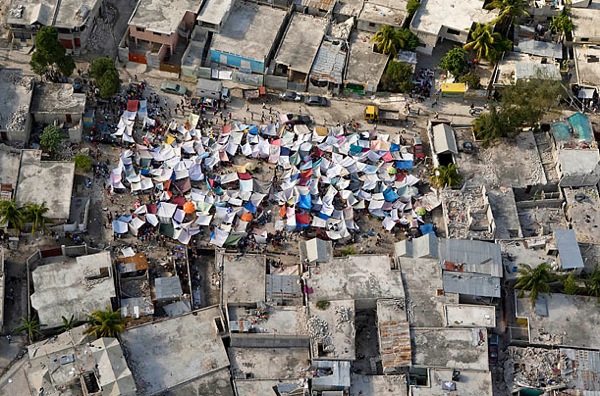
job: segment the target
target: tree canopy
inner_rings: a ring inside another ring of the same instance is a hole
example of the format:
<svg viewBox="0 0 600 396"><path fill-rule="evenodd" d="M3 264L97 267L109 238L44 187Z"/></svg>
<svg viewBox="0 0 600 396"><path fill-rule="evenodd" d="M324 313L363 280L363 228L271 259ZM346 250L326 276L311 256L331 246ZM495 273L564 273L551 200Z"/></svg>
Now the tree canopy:
<svg viewBox="0 0 600 396"><path fill-rule="evenodd" d="M413 70L411 66L405 63L396 61L390 61L383 76L382 75L381 83L384 90L392 92L400 92L407 93L411 91L412 87L412 81Z"/></svg>
<svg viewBox="0 0 600 396"><path fill-rule="evenodd" d="M529 16L529 13L526 11L529 6L529 0L492 0L485 8L490 10L497 9L499 12L496 22L500 23L502 30L506 33L512 24L518 19L525 16Z"/></svg>
<svg viewBox="0 0 600 396"><path fill-rule="evenodd" d="M376 50L384 54L391 55L394 59L400 50L404 50L413 51L419 44L418 38L408 29L398 28L394 28L388 25L382 25L380 29L376 33L371 40L376 44Z"/></svg>
<svg viewBox="0 0 600 396"><path fill-rule="evenodd" d="M120 86L120 78L113 59L107 58L98 58L93 61L90 67L90 74L96 81L100 89L100 96L105 99L108 99L118 93Z"/></svg>
<svg viewBox="0 0 600 396"><path fill-rule="evenodd" d="M62 130L58 126L52 125L47 125L44 129L40 137L40 144L45 148L51 153L55 153L64 137Z"/></svg>
<svg viewBox="0 0 600 396"><path fill-rule="evenodd" d="M491 62L495 62L499 60L503 52L512 48L512 43L509 39L504 39L501 34L493 31L493 27L490 25L477 24L475 28L471 33L471 41L464 45L464 49L468 51L474 51L478 59L485 59Z"/></svg>
<svg viewBox="0 0 600 396"><path fill-rule="evenodd" d="M515 289L520 289L517 297L521 298L525 295L525 291L529 291L529 296L532 307L534 306L539 294L550 293L551 290L550 283L556 280L556 276L550 267L547 263L542 263L534 269L529 264L519 264L519 268L518 272L520 277L515 285Z"/></svg>
<svg viewBox="0 0 600 396"><path fill-rule="evenodd" d="M92 158L88 155L81 153L79 153L74 156L73 160L77 169L83 171L83 172L87 172L92 169L93 163L93 162Z"/></svg>
<svg viewBox="0 0 600 396"><path fill-rule="evenodd" d="M75 68L75 64L71 56L66 55L66 50L61 44L58 38L58 32L56 28L51 26L45 26L40 29L37 34L35 40L35 50L32 55L30 63L33 71L38 75L42 75L49 71L57 71L66 76L70 76Z"/></svg>
<svg viewBox="0 0 600 396"><path fill-rule="evenodd" d="M458 170L455 164L451 164L447 166L440 166L434 169L434 174L431 178L431 181L434 186L438 188L455 187L459 186L463 179Z"/></svg>
<svg viewBox="0 0 600 396"><path fill-rule="evenodd" d="M28 203L23 207L24 216L26 220L32 223L32 231L31 229L32 236L37 231L41 229L43 230L47 230L46 223L48 219L44 216L49 210L44 201L42 204Z"/></svg>
<svg viewBox="0 0 600 396"><path fill-rule="evenodd" d="M121 317L120 309L114 311L109 307L105 310L95 310L88 316L90 326L83 332L86 334L94 335L98 337L113 337L124 331L126 320Z"/></svg>
<svg viewBox="0 0 600 396"><path fill-rule="evenodd" d="M468 72L469 64L467 58L467 54L466 50L461 47L455 47L444 55L440 61L439 66L443 69L451 73L453 76L458 77Z"/></svg>
<svg viewBox="0 0 600 396"><path fill-rule="evenodd" d="M7 201L4 200L0 201L0 225L8 224L8 226L14 227L16 232L22 229L23 224L25 220L23 214L17 206L14 199Z"/></svg>

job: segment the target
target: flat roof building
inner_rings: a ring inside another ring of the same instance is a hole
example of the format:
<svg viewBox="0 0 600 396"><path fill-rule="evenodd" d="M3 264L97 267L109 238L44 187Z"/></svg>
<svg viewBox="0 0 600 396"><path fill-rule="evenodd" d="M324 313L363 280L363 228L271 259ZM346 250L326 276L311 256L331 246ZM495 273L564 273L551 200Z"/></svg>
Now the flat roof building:
<svg viewBox="0 0 600 396"><path fill-rule="evenodd" d="M147 31L160 34L169 35L177 32L184 18L186 13L198 14L202 1L197 0L176 0L166 3L160 0L139 0L137 5L130 18L128 25L141 28Z"/></svg>
<svg viewBox="0 0 600 396"><path fill-rule="evenodd" d="M206 0L204 3L197 17L197 25L215 33L219 33L227 21L228 17L235 2L235 0Z"/></svg>
<svg viewBox="0 0 600 396"><path fill-rule="evenodd" d="M408 14L406 10L408 0L376 0L374 1L365 1L357 19L357 29L359 30L371 32L376 32L384 25L395 27L402 27Z"/></svg>
<svg viewBox="0 0 600 396"><path fill-rule="evenodd" d="M413 348L413 365L425 367L488 371L489 367L487 332L486 328L472 328L468 329L452 328L412 328Z"/></svg>
<svg viewBox="0 0 600 396"><path fill-rule="evenodd" d="M241 255L219 254L216 256L217 266L222 268L222 286L223 300L224 304L253 304L266 300L265 288L266 282L266 264L265 257L261 255Z"/></svg>
<svg viewBox="0 0 600 396"><path fill-rule="evenodd" d="M573 37L573 43L583 45L600 43L600 4L596 3L591 3L589 7L585 8L569 8L570 15L574 28L572 33Z"/></svg>
<svg viewBox="0 0 600 396"><path fill-rule="evenodd" d="M408 396L408 387L406 375L362 375L353 373L351 376L351 380L350 395L366 395L389 396Z"/></svg>
<svg viewBox="0 0 600 396"><path fill-rule="evenodd" d="M229 360L221 336L225 329L222 315L218 305L198 310L193 313L175 318L147 324L132 328L121 334L124 349L128 357L128 362L136 382L139 394L148 395L156 394L166 390L170 390L200 377L209 376L229 366Z"/></svg>
<svg viewBox="0 0 600 396"><path fill-rule="evenodd" d="M575 73L576 71L577 84L584 87L592 87L596 89L600 86L600 49L598 46L590 45L575 45L573 48L573 57L575 61Z"/></svg>
<svg viewBox="0 0 600 396"><path fill-rule="evenodd" d="M48 218L55 221L66 220L69 218L73 189L73 185L75 170L75 163L63 161L42 161L42 150L22 150L21 154L19 175L15 194L15 198L17 205L22 206L28 203L41 204L45 202L49 210L45 215Z"/></svg>
<svg viewBox="0 0 600 396"><path fill-rule="evenodd" d="M412 362L410 329L405 306L405 300L397 299L382 299L377 301L377 323L379 347L379 353L384 374L397 374L401 373L403 368L410 367Z"/></svg>
<svg viewBox="0 0 600 396"><path fill-rule="evenodd" d="M483 6L483 2L479 0L462 0L456 3L450 3L444 0L423 0L419 8L412 19L410 26L410 30L414 32L425 46L418 46L416 51L431 54L439 38L454 41L461 44L466 43L471 26L475 23L485 24L493 21L497 16L497 11L484 10Z"/></svg>
<svg viewBox="0 0 600 396"><path fill-rule="evenodd" d="M456 395L467 396L494 395L494 391L491 371L461 370L457 381L455 378L456 374L454 369L450 368L449 369L433 368L428 370L427 385L409 385L409 396L442 396L456 394ZM449 390L454 387L454 391Z"/></svg>
<svg viewBox="0 0 600 396"><path fill-rule="evenodd" d="M334 301L328 301L323 305L317 302L310 302L308 306L310 316L306 324L311 341L312 358L316 360L356 360L356 349L355 342L356 332L354 324L355 320L355 304L353 300L336 300Z"/></svg>
<svg viewBox="0 0 600 396"><path fill-rule="evenodd" d="M49 124L57 121L61 123L76 124L80 122L85 111L86 101L86 93L74 93L72 84L68 83L45 83L36 85L34 92L30 110L35 121L40 123Z"/></svg>
<svg viewBox="0 0 600 396"><path fill-rule="evenodd" d="M373 44L369 41L368 37L365 33L353 32L350 37L349 43L350 49L344 80L345 89L348 91L362 93L375 93L388 62L389 56L373 51Z"/></svg>
<svg viewBox="0 0 600 396"><path fill-rule="evenodd" d="M111 255L107 250L96 254L77 257L73 259L65 256L44 259L44 262L32 271L32 276L34 291L30 298L32 307L37 311L40 323L52 328L63 325L62 317L69 318L73 315L75 320L85 320L90 312L97 310L103 310L111 306L111 299L116 297Z"/></svg>
<svg viewBox="0 0 600 396"><path fill-rule="evenodd" d="M597 228L600 223L600 213L597 208L600 208L600 199L597 187L584 187L575 189L569 188L562 189L567 203L566 210L567 219L575 233L579 242L586 243L596 244L600 245L600 230Z"/></svg>
<svg viewBox="0 0 600 396"><path fill-rule="evenodd" d="M228 351L232 375L234 379L254 379L258 380L267 379L283 381L288 380L294 382L301 378L304 378L307 370L310 365L310 356L308 348L248 348L230 347Z"/></svg>
<svg viewBox="0 0 600 396"><path fill-rule="evenodd" d="M234 3L227 21L221 29L219 34L214 35L210 48L210 58L212 62L239 69L261 74L265 73L274 54L277 42L281 36L285 23L287 12L278 8L258 5L254 3L238 1Z"/></svg>
<svg viewBox="0 0 600 396"><path fill-rule="evenodd" d="M0 124L0 140L18 141L19 142L28 143L31 130L31 122L30 107L33 94L34 82L33 78L23 76L21 69L15 69L3 68L0 72L0 114L2 122Z"/></svg>
<svg viewBox="0 0 600 396"><path fill-rule="evenodd" d="M445 304L444 309L445 327L481 327L494 328L496 325L495 306L472 305L462 304Z"/></svg>
<svg viewBox="0 0 600 396"><path fill-rule="evenodd" d="M297 83L300 87L304 86L305 89L310 71L326 31L327 23L326 19L304 14L293 14L288 25L285 35L274 58L275 62L275 69L274 74L278 75L287 76L288 81Z"/></svg>
<svg viewBox="0 0 600 396"><path fill-rule="evenodd" d="M551 295L540 294L533 307L527 295L523 298L517 298L515 293L516 307L516 319L527 320L521 327L525 333L525 340L532 344L558 346L600 350L600 334L597 330L600 325L600 313L598 309L596 300L585 296L570 295L555 293Z"/></svg>

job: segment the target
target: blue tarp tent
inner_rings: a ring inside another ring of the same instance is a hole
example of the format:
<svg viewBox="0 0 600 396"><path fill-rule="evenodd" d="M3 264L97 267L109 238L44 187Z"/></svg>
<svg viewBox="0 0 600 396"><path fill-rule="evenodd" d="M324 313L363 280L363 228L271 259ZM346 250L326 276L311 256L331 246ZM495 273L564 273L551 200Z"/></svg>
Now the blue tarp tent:
<svg viewBox="0 0 600 396"><path fill-rule="evenodd" d="M307 195L301 195L299 196L299 200L297 205L298 207L303 209L310 210L312 207L312 202L310 194L305 194Z"/></svg>
<svg viewBox="0 0 600 396"><path fill-rule="evenodd" d="M384 198L387 202L392 202L396 201L399 197L393 189L389 188L383 192Z"/></svg>

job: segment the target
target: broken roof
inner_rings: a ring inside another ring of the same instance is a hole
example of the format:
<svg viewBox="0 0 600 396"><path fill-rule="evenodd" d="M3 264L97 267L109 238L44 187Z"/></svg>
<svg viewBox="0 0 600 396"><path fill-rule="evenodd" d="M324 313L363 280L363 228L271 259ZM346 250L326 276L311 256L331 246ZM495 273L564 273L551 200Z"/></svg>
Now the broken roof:
<svg viewBox="0 0 600 396"><path fill-rule="evenodd" d="M325 33L327 23L326 19L304 14L294 13L292 16L283 39L275 56L275 63L285 65L289 69L300 73L309 74L312 65Z"/></svg>
<svg viewBox="0 0 600 396"><path fill-rule="evenodd" d="M311 339L312 359L356 360L356 348L355 343L356 331L354 326L355 320L355 307L354 300L337 300L335 301L328 301L328 305L323 308L319 307L316 302L310 302L308 306L310 316L306 324L309 335Z"/></svg>
<svg viewBox="0 0 600 396"><path fill-rule="evenodd" d="M78 257L74 259L63 256L51 260L47 259L50 263L39 266L32 271L34 291L30 298L32 307L36 309L40 323L52 328L62 325L62 317L70 318L72 314L76 320L86 320L86 314L95 310L104 310L107 306L111 306L111 298L116 297L110 252L104 251L96 254Z"/></svg>
<svg viewBox="0 0 600 396"><path fill-rule="evenodd" d="M55 12L57 1L55 0L47 0L43 1L35 0L11 0L7 15L7 24L24 25L29 25L40 24L44 26L48 26L51 25Z"/></svg>
<svg viewBox="0 0 600 396"><path fill-rule="evenodd" d="M584 268L584 264L577 240L575 230L571 229L567 229L565 230L554 230L554 240L556 244L559 256L560 264L562 270L580 269Z"/></svg>
<svg viewBox="0 0 600 396"><path fill-rule="evenodd" d="M379 351L384 374L396 372L401 372L401 368L411 366L411 339L405 304L405 300L381 299L377 301L377 324L379 344Z"/></svg>
<svg viewBox="0 0 600 396"><path fill-rule="evenodd" d="M187 12L197 14L203 1L197 0L174 0L167 2L160 0L139 0L128 22L129 25L144 28L149 31L166 35L173 34L177 34L177 30Z"/></svg>
<svg viewBox="0 0 600 396"><path fill-rule="evenodd" d="M54 114L58 115L67 114L83 114L85 110L86 100L86 93L73 93L73 85L69 83L45 83L43 84L37 84L34 91L30 112L34 114Z"/></svg>
<svg viewBox="0 0 600 396"><path fill-rule="evenodd" d="M485 328L460 329L456 328L413 328L413 365L418 366L432 367L439 368L481 370L485 371L489 369L487 333Z"/></svg>
<svg viewBox="0 0 600 396"><path fill-rule="evenodd" d="M32 99L34 82L32 78L28 77L23 77L22 70L18 69L4 68L0 70L0 115L2 115L2 127L7 129L8 133L13 131L19 134L27 133L26 128L29 126L27 120L29 116L30 103Z"/></svg>
<svg viewBox="0 0 600 396"><path fill-rule="evenodd" d="M316 268L309 268L310 275L306 280L307 285L314 290L309 296L310 300L316 301L321 300L339 300L352 299L356 300L385 298L404 297L404 293L400 271L392 270L389 255L352 255L344 258L335 258L329 263L323 264Z"/></svg>
<svg viewBox="0 0 600 396"><path fill-rule="evenodd" d="M28 203L40 204L45 203L49 210L45 215L48 219L69 219L71 199L73 191L73 183L75 171L75 163L68 161L42 161L42 150L22 150L21 154L19 175L16 189L15 198L17 205L22 206Z"/></svg>
<svg viewBox="0 0 600 396"><path fill-rule="evenodd" d="M216 322L222 320L222 315L218 306L213 306L179 317L142 325L129 329L121 335L124 348L127 352L128 360L140 394L155 394L182 384L200 377L209 375L229 366L228 357L220 336Z"/></svg>
<svg viewBox="0 0 600 396"><path fill-rule="evenodd" d="M583 243L591 243L600 245L600 233L598 226L600 223L600 199L598 191L596 187L582 187L576 189L568 188L564 188L563 191L567 204L566 208L567 212L567 216L577 236L577 240Z"/></svg>
<svg viewBox="0 0 600 396"><path fill-rule="evenodd" d="M348 45L345 41L339 40L330 41L326 39L322 43L317 53L310 75L311 79L319 81L325 81L341 85L343 81L343 73L346 62L348 49Z"/></svg>
<svg viewBox="0 0 600 396"><path fill-rule="evenodd" d="M458 381L454 381L455 370L451 368L447 369L433 368L428 370L428 386L414 385L410 385L410 396L446 396L451 395L470 396L493 395L494 391L492 379L492 374L490 371L468 370L460 370L460 377ZM450 392L442 385L452 383L457 390Z"/></svg>
<svg viewBox="0 0 600 396"><path fill-rule="evenodd" d="M362 375L353 373L351 376L351 380L350 395L358 395L397 396L408 396L408 390L407 379L405 375Z"/></svg>

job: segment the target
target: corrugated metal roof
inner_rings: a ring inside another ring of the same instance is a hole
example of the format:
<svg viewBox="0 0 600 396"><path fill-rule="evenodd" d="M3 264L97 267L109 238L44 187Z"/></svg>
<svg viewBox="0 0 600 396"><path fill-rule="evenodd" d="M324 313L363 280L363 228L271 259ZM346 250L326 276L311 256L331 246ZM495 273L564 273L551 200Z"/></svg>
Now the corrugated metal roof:
<svg viewBox="0 0 600 396"><path fill-rule="evenodd" d="M348 51L348 44L342 40L329 41L325 40L322 43L318 51L311 73L310 77L319 81L328 81L337 84L341 84L343 81L342 77Z"/></svg>
<svg viewBox="0 0 600 396"><path fill-rule="evenodd" d="M441 260L464 264L464 271L485 274L501 278L503 276L501 251L500 246L494 243L474 240L448 239L441 239L440 256Z"/></svg>
<svg viewBox="0 0 600 396"><path fill-rule="evenodd" d="M458 272L452 272L444 271L443 276L443 288L445 293L457 293L465 295L501 298L501 278L481 274Z"/></svg>
<svg viewBox="0 0 600 396"><path fill-rule="evenodd" d="M443 153L450 152L454 154L458 154L458 150L453 128L445 123L441 123L433 127L434 148L436 153L439 154Z"/></svg>
<svg viewBox="0 0 600 396"><path fill-rule="evenodd" d="M562 51L562 43L553 43L541 41L531 39L529 40L521 40L514 50L518 52L522 52L527 54L554 59L562 59L563 56Z"/></svg>
<svg viewBox="0 0 600 396"><path fill-rule="evenodd" d="M575 230L570 229L566 230L554 230L554 236L555 242L558 250L559 258L562 269L573 269L584 268L584 264L577 240Z"/></svg>
<svg viewBox="0 0 600 396"><path fill-rule="evenodd" d="M157 300L174 299L180 297L183 293L179 277L177 276L170 277L161 277L155 279L155 295Z"/></svg>

